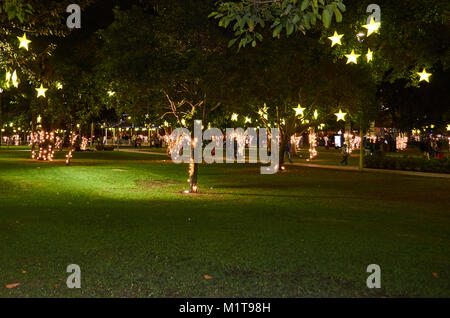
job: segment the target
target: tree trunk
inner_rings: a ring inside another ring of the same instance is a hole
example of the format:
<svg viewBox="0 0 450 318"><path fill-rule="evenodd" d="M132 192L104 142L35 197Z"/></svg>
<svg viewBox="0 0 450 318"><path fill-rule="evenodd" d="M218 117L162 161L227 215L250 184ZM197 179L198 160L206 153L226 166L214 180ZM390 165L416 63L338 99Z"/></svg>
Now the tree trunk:
<svg viewBox="0 0 450 318"><path fill-rule="evenodd" d="M189 165L189 178L190 188L189 193L197 193L198 191L198 184L197 186L198 180L198 163L194 163L194 145L193 140L192 138L191 145L191 161Z"/></svg>

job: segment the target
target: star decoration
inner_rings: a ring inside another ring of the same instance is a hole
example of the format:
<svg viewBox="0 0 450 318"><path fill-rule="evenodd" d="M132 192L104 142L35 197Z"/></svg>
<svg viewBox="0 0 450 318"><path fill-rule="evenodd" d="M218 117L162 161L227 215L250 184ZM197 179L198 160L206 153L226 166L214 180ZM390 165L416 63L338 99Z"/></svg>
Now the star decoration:
<svg viewBox="0 0 450 318"><path fill-rule="evenodd" d="M369 47L367 54L366 55L367 62L370 62L373 58L373 53L370 49Z"/></svg>
<svg viewBox="0 0 450 318"><path fill-rule="evenodd" d="M245 117L245 123L251 123L252 122L251 118L247 117Z"/></svg>
<svg viewBox="0 0 450 318"><path fill-rule="evenodd" d="M63 89L63 85L59 82L56 82L56 88L59 90Z"/></svg>
<svg viewBox="0 0 450 318"><path fill-rule="evenodd" d="M299 116L303 116L304 114L304 112L305 108L303 108L299 105L301 104L298 104L297 108L293 108L296 114L294 115Z"/></svg>
<svg viewBox="0 0 450 318"><path fill-rule="evenodd" d="M337 44L340 45L341 45L341 39L344 35L345 34L340 34L340 35L335 31L333 35L333 36L327 38L330 39L332 41L331 46L332 47Z"/></svg>
<svg viewBox="0 0 450 318"><path fill-rule="evenodd" d="M352 63L357 64L357 60L360 55L361 54L355 54L355 53L353 49L350 54L345 55L347 58L347 62L346 64Z"/></svg>
<svg viewBox="0 0 450 318"><path fill-rule="evenodd" d="M341 109L340 108L338 113L335 113L336 117L337 117L337 121L341 121L339 120L345 121L345 117L347 113L343 113Z"/></svg>
<svg viewBox="0 0 450 318"><path fill-rule="evenodd" d="M377 33L379 28L380 28L381 23L379 22L375 22L374 18L372 17L370 20L369 24L363 25L363 27L367 29L367 36L369 36L373 33Z"/></svg>
<svg viewBox="0 0 450 318"><path fill-rule="evenodd" d="M450 124L448 124L446 129L448 130L446 131L450 131Z"/></svg>
<svg viewBox="0 0 450 318"><path fill-rule="evenodd" d="M313 115L315 120L316 119L318 118L318 112L319 111L315 110Z"/></svg>
<svg viewBox="0 0 450 318"><path fill-rule="evenodd" d="M233 121L237 121L238 119L238 114L234 113L233 113L231 117L232 122Z"/></svg>
<svg viewBox="0 0 450 318"><path fill-rule="evenodd" d="M429 82L429 78L432 74L431 73L427 73L425 67L422 72L419 72L417 73L420 77L419 81L424 81Z"/></svg>
<svg viewBox="0 0 450 318"><path fill-rule="evenodd" d="M13 86L17 88L19 83L18 84L18 79L16 71L14 71L11 77L12 82Z"/></svg>
<svg viewBox="0 0 450 318"><path fill-rule="evenodd" d="M111 96L115 95L115 92L113 91L108 91L108 95Z"/></svg>
<svg viewBox="0 0 450 318"><path fill-rule="evenodd" d="M26 34L24 33L23 37L16 37L19 39L20 43L19 48L26 48L24 49L28 50L28 45L31 41L26 38Z"/></svg>
<svg viewBox="0 0 450 318"><path fill-rule="evenodd" d="M42 83L40 87L41 88L36 88L37 93L37 97L46 97L46 95L45 94L48 89L43 87Z"/></svg>

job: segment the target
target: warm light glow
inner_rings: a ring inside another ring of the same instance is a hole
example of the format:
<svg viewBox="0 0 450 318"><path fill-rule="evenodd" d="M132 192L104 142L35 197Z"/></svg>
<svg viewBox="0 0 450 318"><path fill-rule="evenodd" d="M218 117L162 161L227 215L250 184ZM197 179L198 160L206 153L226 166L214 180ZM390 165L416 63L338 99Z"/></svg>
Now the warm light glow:
<svg viewBox="0 0 450 318"><path fill-rule="evenodd" d="M45 94L48 89L43 87L42 83L40 87L41 88L36 88L37 93L37 97L46 97L46 95Z"/></svg>
<svg viewBox="0 0 450 318"><path fill-rule="evenodd" d="M304 112L305 108L302 108L300 104L298 104L297 108L293 108L296 114L294 115L299 116L303 116L304 114Z"/></svg>
<svg viewBox="0 0 450 318"><path fill-rule="evenodd" d="M347 58L347 62L346 64L352 63L357 64L357 60L360 55L361 54L355 54L355 53L353 49L350 54L345 55Z"/></svg>
<svg viewBox="0 0 450 318"><path fill-rule="evenodd" d="M115 92L113 91L108 91L108 95L110 96L114 96L115 94Z"/></svg>
<svg viewBox="0 0 450 318"><path fill-rule="evenodd" d="M420 76L419 82L422 81L424 81L429 82L429 78L432 74L431 73L427 73L425 67L422 72L420 72L416 73Z"/></svg>
<svg viewBox="0 0 450 318"><path fill-rule="evenodd" d="M330 39L332 41L331 46L332 47L337 44L340 45L341 45L341 39L344 35L345 34L340 34L340 35L335 31L333 35L333 36L327 38Z"/></svg>
<svg viewBox="0 0 450 318"><path fill-rule="evenodd" d="M59 90L63 89L63 85L59 82L56 82L56 88Z"/></svg>
<svg viewBox="0 0 450 318"><path fill-rule="evenodd" d="M231 117L232 122L233 121L237 121L238 119L238 114L234 113L233 113Z"/></svg>
<svg viewBox="0 0 450 318"><path fill-rule="evenodd" d="M345 121L345 117L347 113L343 113L341 109L340 108L338 113L335 113L336 117L337 117L337 121L341 121L339 120Z"/></svg>
<svg viewBox="0 0 450 318"><path fill-rule="evenodd" d="M370 49L369 47L367 54L366 55L367 62L370 62L373 58L373 53Z"/></svg>
<svg viewBox="0 0 450 318"><path fill-rule="evenodd" d="M380 27L381 23L379 22L375 22L374 18L372 17L369 24L363 25L363 27L367 29L367 36L369 36L373 33L377 33Z"/></svg>
<svg viewBox="0 0 450 318"><path fill-rule="evenodd" d="M252 121L250 117L245 117L245 123L251 123Z"/></svg>
<svg viewBox="0 0 450 318"><path fill-rule="evenodd" d="M28 50L28 45L31 41L26 38L26 34L24 33L23 37L16 37L19 39L20 43L19 48L26 48L24 49Z"/></svg>
<svg viewBox="0 0 450 318"><path fill-rule="evenodd" d="M13 86L17 88L18 86L18 79L17 74L15 69L11 77L11 78L13 85Z"/></svg>
<svg viewBox="0 0 450 318"><path fill-rule="evenodd" d="M318 112L319 111L315 110L313 116L315 117L313 118L317 120L318 118Z"/></svg>

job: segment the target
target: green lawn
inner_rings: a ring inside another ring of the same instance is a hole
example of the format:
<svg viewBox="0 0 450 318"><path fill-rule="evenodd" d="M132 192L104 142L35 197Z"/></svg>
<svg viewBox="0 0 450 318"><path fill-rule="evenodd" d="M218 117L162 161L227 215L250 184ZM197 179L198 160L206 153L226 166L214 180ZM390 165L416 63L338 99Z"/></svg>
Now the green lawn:
<svg viewBox="0 0 450 318"><path fill-rule="evenodd" d="M89 297L324 297L392 297L397 296L450 297L450 204L448 199L449 179L443 179L296 167L289 167L289 171L275 175L260 175L258 165L201 165L199 181L201 193L197 195L181 194L187 187L187 165L175 165L162 156L125 152L75 153L72 167L65 167L62 159L52 163L30 161L28 152L0 150L0 297L34 296ZM366 267L371 263L380 264L382 273L382 289L375 290L366 288ZM79 264L82 272L82 289L70 291L65 285L68 264ZM7 289L6 284L21 283L18 287Z"/></svg>

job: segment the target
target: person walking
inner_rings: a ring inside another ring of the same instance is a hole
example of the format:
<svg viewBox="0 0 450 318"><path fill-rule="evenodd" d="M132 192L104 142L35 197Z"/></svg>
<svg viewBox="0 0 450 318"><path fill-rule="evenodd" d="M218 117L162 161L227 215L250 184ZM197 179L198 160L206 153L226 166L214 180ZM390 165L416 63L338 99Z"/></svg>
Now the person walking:
<svg viewBox="0 0 450 318"><path fill-rule="evenodd" d="M343 158L341 162L340 161L341 165L343 165L347 166L348 164L348 156L349 158L348 146L346 142L345 141L342 148Z"/></svg>
<svg viewBox="0 0 450 318"><path fill-rule="evenodd" d="M287 154L288 159L291 164L293 163L293 162L291 158L291 152L292 148L290 140L288 140L286 144L285 150L285 154Z"/></svg>

